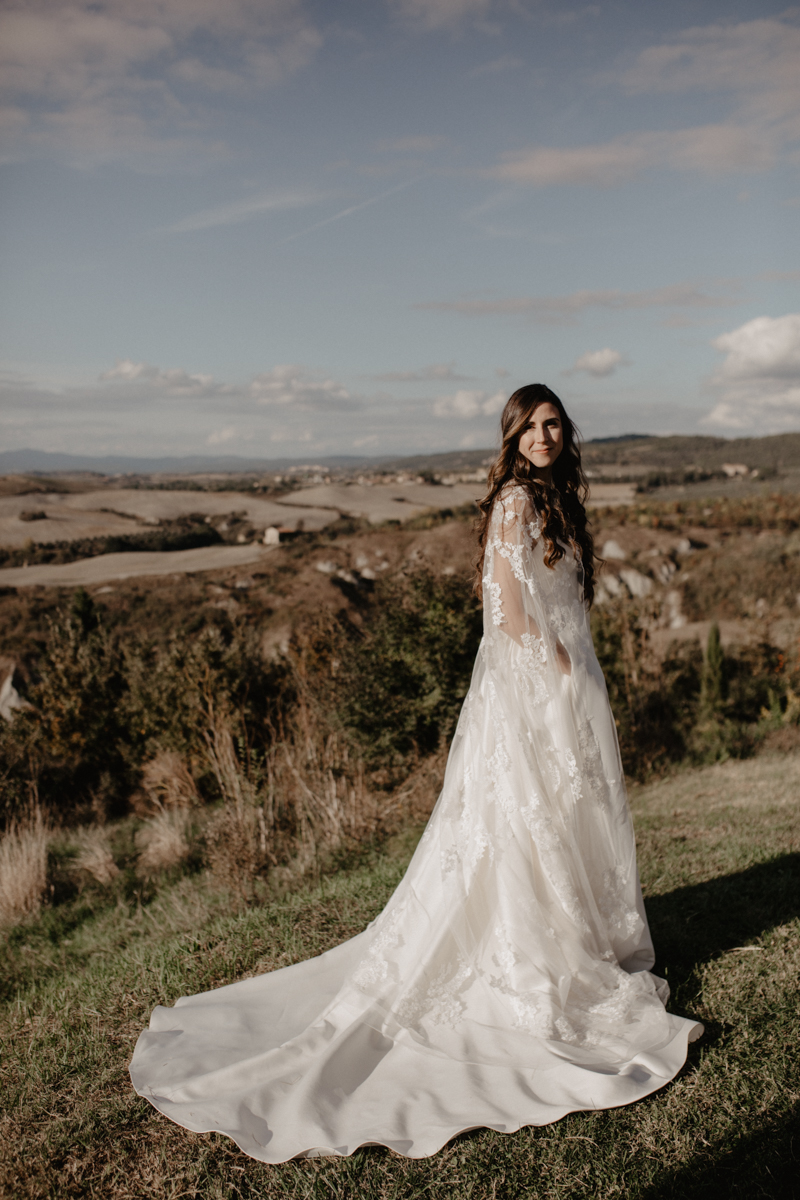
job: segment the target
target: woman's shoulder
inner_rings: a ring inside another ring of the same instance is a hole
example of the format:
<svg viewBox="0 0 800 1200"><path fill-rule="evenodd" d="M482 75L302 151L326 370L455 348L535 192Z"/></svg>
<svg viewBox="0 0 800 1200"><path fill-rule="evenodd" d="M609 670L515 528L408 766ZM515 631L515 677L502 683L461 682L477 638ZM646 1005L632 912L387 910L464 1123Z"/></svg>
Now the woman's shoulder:
<svg viewBox="0 0 800 1200"><path fill-rule="evenodd" d="M536 512L533 499L528 489L512 480L508 480L500 489L495 499L495 510L504 512L508 516L515 515L531 521Z"/></svg>
<svg viewBox="0 0 800 1200"><path fill-rule="evenodd" d="M492 514L492 527L502 537L513 529L517 530L517 537L521 536L524 543L532 545L541 532L541 519L538 513L532 496L526 487L513 481L507 481L500 490L495 499Z"/></svg>

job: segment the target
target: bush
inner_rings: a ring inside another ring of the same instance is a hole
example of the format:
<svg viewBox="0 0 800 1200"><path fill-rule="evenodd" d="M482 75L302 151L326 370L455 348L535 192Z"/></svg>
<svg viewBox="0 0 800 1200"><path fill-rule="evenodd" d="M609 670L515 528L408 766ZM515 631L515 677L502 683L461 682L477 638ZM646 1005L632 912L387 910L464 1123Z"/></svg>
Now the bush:
<svg viewBox="0 0 800 1200"><path fill-rule="evenodd" d="M342 727L355 737L367 763L390 762L411 753L428 754L453 732L469 684L482 628L480 606L463 578L436 575L422 567L409 575L378 582L372 601L365 608L362 628L340 621L332 632L324 631L314 644L327 705ZM325 653L325 640L332 650Z"/></svg>
<svg viewBox="0 0 800 1200"><path fill-rule="evenodd" d="M47 644L33 665L27 695L31 707L0 727L0 753L5 769L0 779L0 799L6 820L25 807L35 793L47 807L72 820L90 816L100 819L120 814L140 782L152 792L176 787L187 799L195 786L208 799L221 795L205 754L204 732L208 726L210 705L219 705L239 715L247 745L266 745L272 740L280 712L290 700L290 679L286 664L262 660L255 632L238 626L226 632L210 625L192 637L174 635L164 646L142 637L113 635L100 624L90 597L80 589L69 608L50 623ZM173 757L172 781L154 779L169 754L181 758L185 777L178 781Z"/></svg>

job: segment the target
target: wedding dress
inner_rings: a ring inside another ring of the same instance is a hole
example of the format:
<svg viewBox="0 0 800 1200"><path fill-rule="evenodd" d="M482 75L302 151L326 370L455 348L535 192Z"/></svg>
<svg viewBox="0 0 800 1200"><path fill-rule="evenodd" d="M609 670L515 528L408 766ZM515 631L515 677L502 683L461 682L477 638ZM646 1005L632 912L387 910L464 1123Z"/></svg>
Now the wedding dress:
<svg viewBox="0 0 800 1200"><path fill-rule="evenodd" d="M484 634L449 756L443 789L409 868L383 912L361 934L316 958L156 1008L135 1049L130 1071L135 1089L165 1115L189 1130L225 1132L246 1154L271 1164L309 1155L348 1155L364 1144L380 1144L412 1158L429 1157L460 1132L481 1126L504 1132L555 1121L569 1112L629 1104L663 1086L677 1073L702 1025L665 1012L668 985L650 973L654 957L637 874L634 840L614 725L582 598L580 567L570 551L551 569L544 564L540 525L524 489L507 486L494 505L486 549L483 584Z"/></svg>

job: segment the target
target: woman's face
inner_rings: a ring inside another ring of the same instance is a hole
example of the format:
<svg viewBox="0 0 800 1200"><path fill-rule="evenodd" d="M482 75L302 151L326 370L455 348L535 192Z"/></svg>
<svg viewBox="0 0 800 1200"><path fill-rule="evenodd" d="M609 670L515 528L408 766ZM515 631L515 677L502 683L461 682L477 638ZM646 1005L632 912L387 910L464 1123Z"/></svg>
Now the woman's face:
<svg viewBox="0 0 800 1200"><path fill-rule="evenodd" d="M520 437L519 444L520 453L538 470L545 472L548 478L550 470L563 449L563 433L561 420L558 409L551 402L543 402L537 406L531 415L527 425Z"/></svg>

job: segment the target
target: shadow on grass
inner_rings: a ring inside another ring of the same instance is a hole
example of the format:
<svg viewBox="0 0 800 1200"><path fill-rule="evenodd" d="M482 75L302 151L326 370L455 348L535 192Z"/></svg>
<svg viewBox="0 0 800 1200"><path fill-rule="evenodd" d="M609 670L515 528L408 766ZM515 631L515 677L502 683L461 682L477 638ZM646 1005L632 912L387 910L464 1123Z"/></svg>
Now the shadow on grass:
<svg viewBox="0 0 800 1200"><path fill-rule="evenodd" d="M753 1200L798 1200L800 1196L800 1111L795 1107L789 1114L764 1123L757 1129L738 1138L731 1138L708 1149L691 1164L673 1172L664 1172L654 1184L637 1194L637 1200Z"/></svg>
<svg viewBox="0 0 800 1200"><path fill-rule="evenodd" d="M745 944L767 931L800 915L800 853L790 853L735 873L680 888L666 894L647 898L645 904L658 958L654 972L662 975L668 967L668 979L672 985L686 982L697 966L723 952Z"/></svg>

